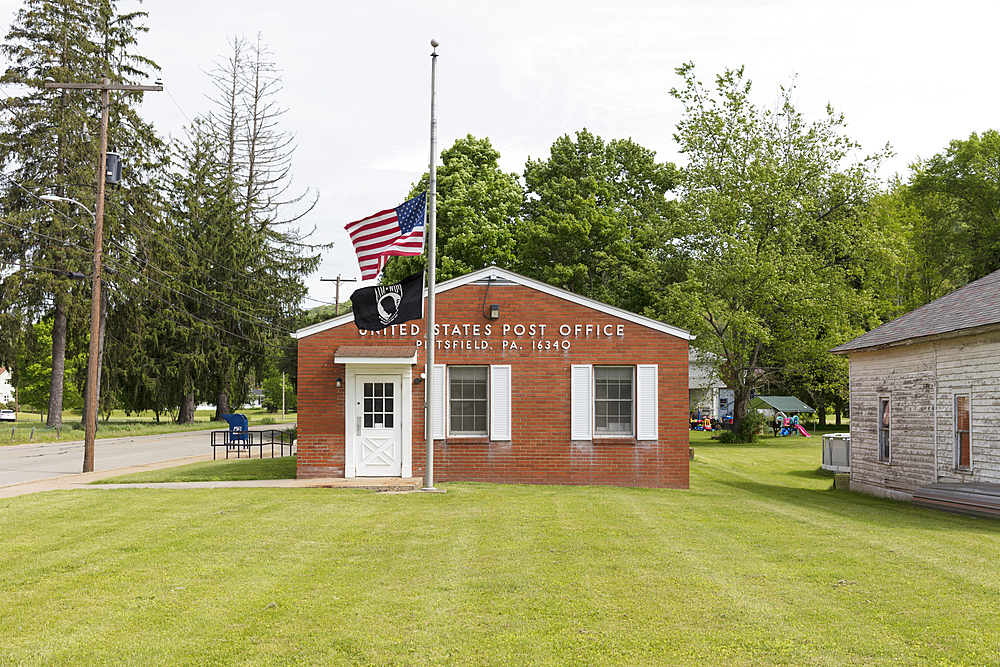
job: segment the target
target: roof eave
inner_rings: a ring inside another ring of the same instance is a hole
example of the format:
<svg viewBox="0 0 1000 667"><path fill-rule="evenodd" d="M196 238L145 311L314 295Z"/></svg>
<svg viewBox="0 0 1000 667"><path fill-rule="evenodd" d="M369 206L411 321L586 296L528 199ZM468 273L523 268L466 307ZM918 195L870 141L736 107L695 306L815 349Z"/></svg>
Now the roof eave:
<svg viewBox="0 0 1000 667"><path fill-rule="evenodd" d="M854 352L868 352L907 346L917 344L921 344L961 337L977 335L994 330L1000 331L1000 324L996 323L966 328L924 336L911 337L879 344L843 349L843 345L829 351L833 354L844 355Z"/></svg>

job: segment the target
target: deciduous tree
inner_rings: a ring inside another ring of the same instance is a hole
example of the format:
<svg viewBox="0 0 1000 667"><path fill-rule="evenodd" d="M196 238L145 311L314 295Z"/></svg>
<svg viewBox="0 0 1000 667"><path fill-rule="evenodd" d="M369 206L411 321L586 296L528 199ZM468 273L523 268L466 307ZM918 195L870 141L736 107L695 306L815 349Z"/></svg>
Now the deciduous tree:
<svg viewBox="0 0 1000 667"><path fill-rule="evenodd" d="M523 173L527 191L523 217L517 227L517 269L524 274L583 295L640 313L650 307L656 284L677 268L677 246L671 243L678 233L676 209L670 193L677 183L677 174L673 164L656 162L655 153L629 140L613 140L607 143L584 128L573 138L565 134L553 143L548 159L529 160Z"/></svg>
<svg viewBox="0 0 1000 667"><path fill-rule="evenodd" d="M911 181L912 193L930 224L928 229L932 235L927 241L942 254L937 257L940 272L947 276L958 274L953 262L966 269L966 280L972 281L1000 269L1000 132L988 130L981 134L972 133L968 139L952 141L946 150L916 165Z"/></svg>
<svg viewBox="0 0 1000 667"><path fill-rule="evenodd" d="M728 70L717 77L713 90L701 85L690 62L677 70L685 85L671 92L686 107L675 136L688 162L683 170L680 194L689 231L679 240L693 259L686 279L668 287L671 313L699 335L697 344L721 358L721 376L735 392L735 423L743 419L751 394L767 375L795 363L807 369L805 361L866 329L864 318L869 311L862 273L876 240L862 212L876 189L871 170L880 156L853 160L858 145L844 134L844 118L830 107L822 120L808 123L792 102L793 88L783 89L777 106L771 109L759 108L751 101L751 84L742 70Z"/></svg>
<svg viewBox="0 0 1000 667"><path fill-rule="evenodd" d="M511 267L515 260L516 248L514 230L523 200L523 192L514 174L503 173L498 164L500 154L492 146L488 138L481 139L468 135L441 153L441 166L437 169L436 250L437 261L436 278L440 282L488 266ZM394 257L386 264L384 283L395 283L427 266L426 250L421 257ZM425 175L413 186L407 198L412 198L428 188L429 174Z"/></svg>

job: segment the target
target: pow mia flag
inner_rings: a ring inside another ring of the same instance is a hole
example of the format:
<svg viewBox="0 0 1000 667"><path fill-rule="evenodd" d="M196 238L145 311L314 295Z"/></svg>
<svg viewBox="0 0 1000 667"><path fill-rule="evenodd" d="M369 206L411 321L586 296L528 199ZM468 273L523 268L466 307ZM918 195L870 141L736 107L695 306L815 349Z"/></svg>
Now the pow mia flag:
<svg viewBox="0 0 1000 667"><path fill-rule="evenodd" d="M355 289L351 297L355 323L359 330L380 331L392 325L423 318L424 273L422 271L405 279L398 284Z"/></svg>

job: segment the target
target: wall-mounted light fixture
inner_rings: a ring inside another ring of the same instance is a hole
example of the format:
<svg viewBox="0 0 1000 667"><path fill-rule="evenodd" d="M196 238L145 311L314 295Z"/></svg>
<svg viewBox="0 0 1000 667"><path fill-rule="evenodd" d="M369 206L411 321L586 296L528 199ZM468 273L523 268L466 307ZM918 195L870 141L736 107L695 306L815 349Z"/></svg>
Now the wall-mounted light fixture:
<svg viewBox="0 0 1000 667"><path fill-rule="evenodd" d="M426 376L426 374L424 373L420 373L420 375L414 379L413 383L415 386L421 384L424 380Z"/></svg>
<svg viewBox="0 0 1000 667"><path fill-rule="evenodd" d="M490 306L489 315L490 319L495 320L499 318L499 311L500 309L498 304L491 304Z"/></svg>
<svg viewBox="0 0 1000 667"><path fill-rule="evenodd" d="M342 387L343 379L339 377L337 377L336 380L336 386L337 388L341 388Z"/></svg>

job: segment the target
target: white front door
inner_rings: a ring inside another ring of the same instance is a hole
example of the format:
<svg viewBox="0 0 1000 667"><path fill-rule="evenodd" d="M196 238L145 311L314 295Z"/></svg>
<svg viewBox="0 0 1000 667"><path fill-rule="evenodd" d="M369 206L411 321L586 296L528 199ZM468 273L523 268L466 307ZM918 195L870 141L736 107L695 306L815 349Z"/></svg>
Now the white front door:
<svg viewBox="0 0 1000 667"><path fill-rule="evenodd" d="M356 475L371 477L401 477L402 470L401 377L397 375L357 375L355 389L355 447Z"/></svg>

